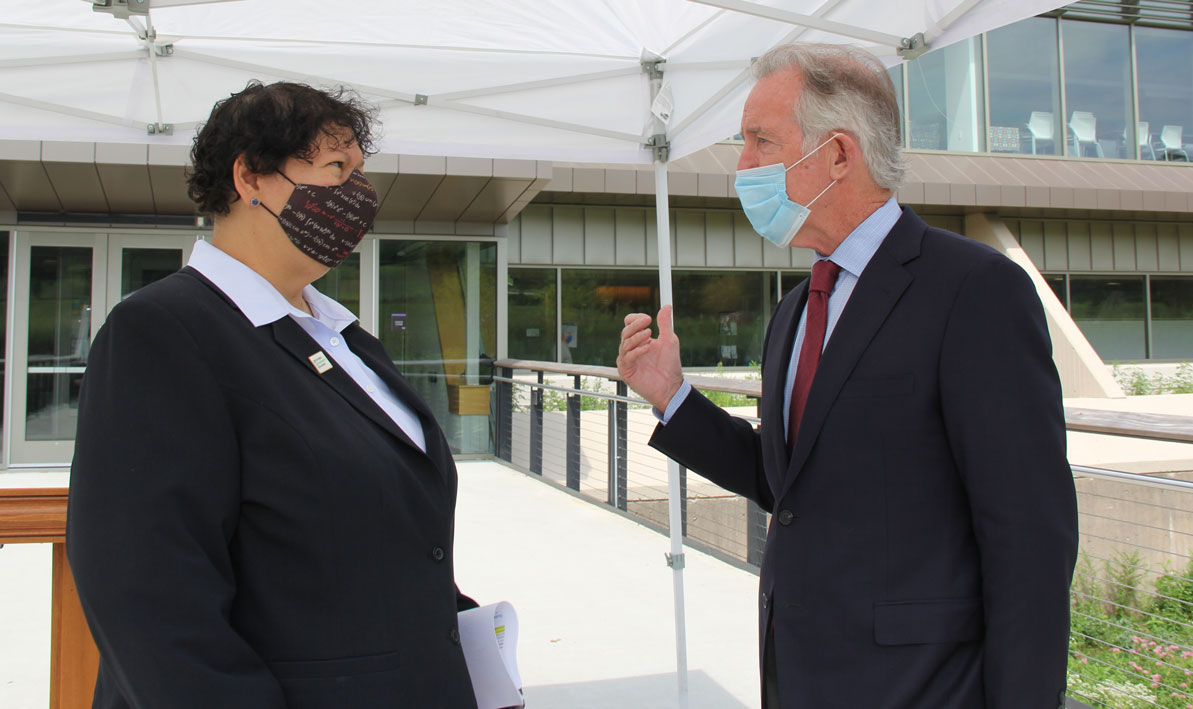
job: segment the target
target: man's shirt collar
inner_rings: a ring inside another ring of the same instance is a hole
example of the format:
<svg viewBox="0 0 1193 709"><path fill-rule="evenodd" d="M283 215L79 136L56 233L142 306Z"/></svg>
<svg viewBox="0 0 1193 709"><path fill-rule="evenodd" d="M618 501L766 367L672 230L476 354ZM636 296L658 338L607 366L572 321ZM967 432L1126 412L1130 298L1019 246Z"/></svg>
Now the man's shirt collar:
<svg viewBox="0 0 1193 709"><path fill-rule="evenodd" d="M826 257L818 255L816 260L828 258L855 277L859 277L887 235L902 215L902 211L893 195L852 231L833 253Z"/></svg>

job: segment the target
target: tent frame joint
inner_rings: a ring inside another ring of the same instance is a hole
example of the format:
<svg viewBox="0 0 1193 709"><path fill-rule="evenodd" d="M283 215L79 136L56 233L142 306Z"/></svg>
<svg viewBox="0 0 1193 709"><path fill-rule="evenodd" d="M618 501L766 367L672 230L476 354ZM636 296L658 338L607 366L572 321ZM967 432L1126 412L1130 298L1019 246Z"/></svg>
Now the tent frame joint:
<svg viewBox="0 0 1193 709"><path fill-rule="evenodd" d="M422 94L415 94L413 105L417 106L420 105L427 105L429 99L428 95Z"/></svg>
<svg viewBox="0 0 1193 709"><path fill-rule="evenodd" d="M674 554L670 553L665 553L666 562L668 567L681 570L685 568L685 554L682 552Z"/></svg>
<svg viewBox="0 0 1193 709"><path fill-rule="evenodd" d="M923 32L920 32L910 37L902 39L901 45L897 50L897 55L906 60L912 60L928 52L931 48Z"/></svg>
<svg viewBox="0 0 1193 709"><path fill-rule="evenodd" d="M151 123L146 126L147 133L150 135L172 135L174 128L173 124L155 123Z"/></svg>
<svg viewBox="0 0 1193 709"><path fill-rule="evenodd" d="M640 64L642 68L643 72L647 74L650 80L662 80L666 60L662 58L651 58L641 60Z"/></svg>
<svg viewBox="0 0 1193 709"><path fill-rule="evenodd" d="M670 146L667 137L665 133L658 133L649 137L645 143L645 146L652 151L654 161L662 163L668 163Z"/></svg>

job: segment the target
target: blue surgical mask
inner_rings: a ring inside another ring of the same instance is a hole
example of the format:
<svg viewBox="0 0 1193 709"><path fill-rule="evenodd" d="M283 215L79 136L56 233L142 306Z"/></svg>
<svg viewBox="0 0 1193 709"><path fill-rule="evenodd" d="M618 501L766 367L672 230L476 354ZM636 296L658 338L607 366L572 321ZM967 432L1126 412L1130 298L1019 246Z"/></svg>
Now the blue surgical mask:
<svg viewBox="0 0 1193 709"><path fill-rule="evenodd" d="M834 134L789 167L779 163L736 171L735 188L744 211L755 231L777 246L788 247L811 212L809 208L837 181L832 182L805 206L794 202L788 197L786 189L786 172L800 164L834 139L839 134Z"/></svg>

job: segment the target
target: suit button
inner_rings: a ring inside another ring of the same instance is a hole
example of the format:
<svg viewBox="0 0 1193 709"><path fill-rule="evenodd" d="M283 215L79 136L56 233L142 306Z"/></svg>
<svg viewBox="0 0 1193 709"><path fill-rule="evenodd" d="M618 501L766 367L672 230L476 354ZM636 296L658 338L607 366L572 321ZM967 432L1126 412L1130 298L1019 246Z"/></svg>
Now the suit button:
<svg viewBox="0 0 1193 709"><path fill-rule="evenodd" d="M460 645L461 641L460 636L458 629L452 628L449 632L448 637L451 642L456 645Z"/></svg>
<svg viewBox="0 0 1193 709"><path fill-rule="evenodd" d="M431 555L434 560L438 562L443 560L445 557L445 553L442 547L437 546L432 549Z"/></svg>
<svg viewBox="0 0 1193 709"><path fill-rule="evenodd" d="M786 526L790 525L795 516L790 510L783 509L785 510L781 510L778 516L778 520L782 525Z"/></svg>
<svg viewBox="0 0 1193 709"><path fill-rule="evenodd" d="M768 605L768 598L766 593L761 593L761 603L763 609L767 609Z"/></svg>

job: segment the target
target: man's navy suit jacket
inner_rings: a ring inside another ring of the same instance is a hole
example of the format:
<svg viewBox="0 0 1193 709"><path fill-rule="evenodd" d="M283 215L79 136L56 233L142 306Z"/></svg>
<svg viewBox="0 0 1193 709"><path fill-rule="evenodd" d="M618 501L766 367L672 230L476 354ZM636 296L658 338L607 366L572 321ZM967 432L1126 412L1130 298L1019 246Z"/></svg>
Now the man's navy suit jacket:
<svg viewBox="0 0 1193 709"><path fill-rule="evenodd" d="M760 639L772 620L782 709L877 708L1051 709L1064 703L1070 587L1077 545L1076 501L1066 450L1061 392L1040 300L1023 269L988 247L928 225L906 208L864 270L822 354L792 456L787 453L782 411L787 364L807 292L806 281L782 299L768 327L764 349L761 427L730 417L694 391L652 437L652 444L687 467L772 512L760 581Z"/></svg>
<svg viewBox="0 0 1193 709"><path fill-rule="evenodd" d="M224 294L193 269L186 268L129 297L115 308L94 341L83 385L68 515L67 550L85 613L101 653L95 707L366 709L381 707L476 707L457 631L458 592L453 577L452 548L457 475L448 445L429 410L396 370L380 343L354 323L341 334L351 348L419 416L428 449L422 452L338 365L321 374L308 358L321 349L289 316L256 329Z"/></svg>

